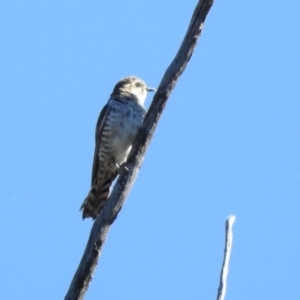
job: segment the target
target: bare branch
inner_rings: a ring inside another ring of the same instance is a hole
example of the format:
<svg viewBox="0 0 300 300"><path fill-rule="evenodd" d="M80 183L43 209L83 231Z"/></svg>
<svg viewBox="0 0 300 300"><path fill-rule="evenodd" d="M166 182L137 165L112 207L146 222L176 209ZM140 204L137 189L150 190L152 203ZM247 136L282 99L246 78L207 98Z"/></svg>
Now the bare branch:
<svg viewBox="0 0 300 300"><path fill-rule="evenodd" d="M224 256L223 263L221 271L220 280L218 291L217 300L224 300L225 298L227 282L228 269L230 256L231 252L232 242L233 239L232 230L233 225L236 218L235 216L229 216L226 221L225 226L225 243Z"/></svg>
<svg viewBox="0 0 300 300"><path fill-rule="evenodd" d="M158 123L160 117L168 99L180 75L181 75L192 55L202 30L205 19L213 3L213 0L202 0L197 4L185 37L179 50L173 61L166 71L151 105L145 118L144 123L133 145L131 155L126 165L129 171L123 171L118 180L106 204L94 223L83 256L66 295L65 300L83 299L85 293L91 280L97 264L102 248L111 225L117 216L135 180L143 161L144 156Z"/></svg>

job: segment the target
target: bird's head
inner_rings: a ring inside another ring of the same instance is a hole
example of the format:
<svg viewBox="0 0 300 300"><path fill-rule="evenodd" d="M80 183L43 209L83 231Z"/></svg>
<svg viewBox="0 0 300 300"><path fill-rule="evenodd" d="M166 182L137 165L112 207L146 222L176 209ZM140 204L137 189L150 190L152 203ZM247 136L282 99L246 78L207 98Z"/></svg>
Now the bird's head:
<svg viewBox="0 0 300 300"><path fill-rule="evenodd" d="M152 91L157 91L153 88L151 88L147 86L145 82L138 78L133 76L132 76L121 79L117 84L116 84L113 91L111 95L112 98L117 98L121 100L124 100L129 99L137 101L142 107L144 103L147 95L147 92Z"/></svg>

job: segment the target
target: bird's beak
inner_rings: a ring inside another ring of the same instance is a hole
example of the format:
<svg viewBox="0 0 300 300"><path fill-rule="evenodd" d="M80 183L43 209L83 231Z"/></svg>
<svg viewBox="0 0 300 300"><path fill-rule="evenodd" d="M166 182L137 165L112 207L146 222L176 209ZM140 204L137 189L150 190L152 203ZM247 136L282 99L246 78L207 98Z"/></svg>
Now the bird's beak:
<svg viewBox="0 0 300 300"><path fill-rule="evenodd" d="M156 92L157 90L155 88L147 87L147 91L149 92L152 91Z"/></svg>

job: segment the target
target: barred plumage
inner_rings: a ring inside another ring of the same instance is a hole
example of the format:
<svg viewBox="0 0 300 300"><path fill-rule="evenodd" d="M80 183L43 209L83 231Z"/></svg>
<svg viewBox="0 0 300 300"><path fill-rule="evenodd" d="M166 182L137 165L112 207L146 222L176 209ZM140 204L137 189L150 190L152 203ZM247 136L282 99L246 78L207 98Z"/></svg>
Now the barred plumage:
<svg viewBox="0 0 300 300"><path fill-rule="evenodd" d="M83 219L89 217L95 219L101 210L107 200L112 183L117 176L119 168L126 162L129 153L131 149L132 143L142 122L145 115L146 111L143 105L148 91L154 91L155 89L150 88L141 80L136 77L131 76L120 80L116 85L107 103L101 111L96 127L96 144L92 175L91 190L81 206Z"/></svg>

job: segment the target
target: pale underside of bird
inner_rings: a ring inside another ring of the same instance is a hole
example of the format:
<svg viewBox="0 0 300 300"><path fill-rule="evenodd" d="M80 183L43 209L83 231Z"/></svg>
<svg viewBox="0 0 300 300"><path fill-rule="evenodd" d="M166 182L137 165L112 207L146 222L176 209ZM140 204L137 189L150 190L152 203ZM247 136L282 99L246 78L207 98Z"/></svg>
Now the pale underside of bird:
<svg viewBox="0 0 300 300"><path fill-rule="evenodd" d="M133 143L139 128L141 127L146 112L144 104L148 91L155 91L155 89L147 87L146 83L137 77L131 76L122 79L116 84L110 97L107 103L103 108L99 116L96 127L95 142L96 142L92 173L91 189L89 193L81 206L82 214L83 219L90 217L95 219L100 212L109 196L110 190L112 183L117 176L121 167L125 165Z"/></svg>

